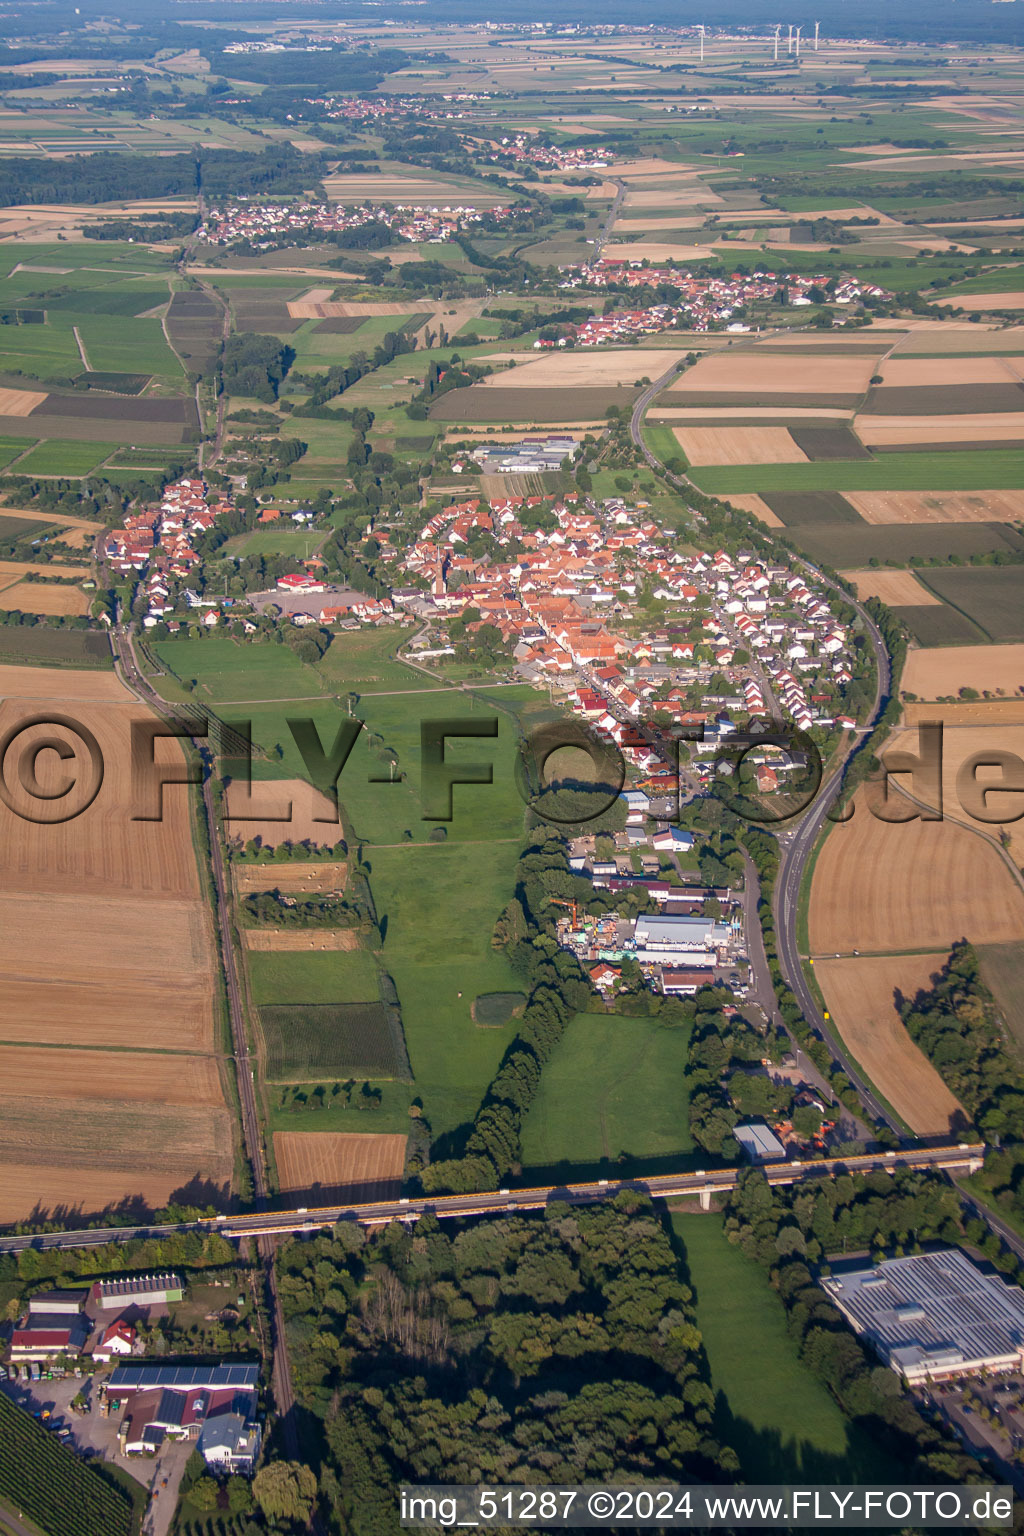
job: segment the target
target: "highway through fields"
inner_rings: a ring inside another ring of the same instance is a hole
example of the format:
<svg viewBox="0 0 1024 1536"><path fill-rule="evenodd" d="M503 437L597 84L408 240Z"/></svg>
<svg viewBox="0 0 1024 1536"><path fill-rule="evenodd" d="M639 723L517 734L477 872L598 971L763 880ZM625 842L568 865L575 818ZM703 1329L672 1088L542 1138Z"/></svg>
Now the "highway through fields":
<svg viewBox="0 0 1024 1536"><path fill-rule="evenodd" d="M257 1105L254 1074L232 933L228 882L212 794L212 774L208 769L208 743L200 736L193 739L203 761L202 797L208 832L215 897L215 915L218 929L235 1064L245 1152L251 1172L255 1205L264 1210L269 1198L260 1118ZM264 1274L270 1316L272 1373L275 1401L281 1418L289 1456L296 1459L299 1450L294 1415L294 1398L284 1334L284 1320L276 1283L273 1237L256 1233L256 1242ZM158 696L140 670L129 629L119 624L116 631L118 658L117 669L128 687L144 702L164 717L175 712Z"/></svg>
<svg viewBox="0 0 1024 1536"><path fill-rule="evenodd" d="M881 1102L849 1057L841 1040L830 1026L807 979L798 942L798 922L801 886L810 860L841 789L846 768L854 755L863 749L889 700L891 690L891 662L883 636L869 614L854 597L811 563L791 554L787 556L855 609L871 643L876 663L876 694L864 728L836 768L820 785L812 806L790 830L777 834L780 852L780 865L774 890L778 958L783 977L796 998L809 1026L823 1039L854 1088L871 1120L887 1124L899 1137L906 1139L906 1129ZM643 390L634 405L630 423L630 437L650 465L684 492L697 489L687 477L669 473L642 439L643 416L655 397L676 374L675 366Z"/></svg>
<svg viewBox="0 0 1024 1536"><path fill-rule="evenodd" d="M0 1237L0 1253L16 1253L29 1248L42 1249L83 1247L136 1238L162 1238L176 1233L217 1231L229 1239L265 1238L314 1232L344 1220L367 1226L384 1225L395 1220L412 1222L428 1211L441 1219L495 1216L544 1208L555 1201L584 1206L616 1197L623 1190L641 1191L657 1199L703 1199L733 1191L744 1168L734 1166L633 1179L508 1189L491 1192L426 1197L270 1211L266 1210L188 1223L97 1228ZM948 1146L926 1146L837 1158L784 1161L759 1165L770 1184L785 1185L816 1181L846 1173L895 1172L899 1169L931 1169L964 1176L980 1167L987 1148L981 1142Z"/></svg>

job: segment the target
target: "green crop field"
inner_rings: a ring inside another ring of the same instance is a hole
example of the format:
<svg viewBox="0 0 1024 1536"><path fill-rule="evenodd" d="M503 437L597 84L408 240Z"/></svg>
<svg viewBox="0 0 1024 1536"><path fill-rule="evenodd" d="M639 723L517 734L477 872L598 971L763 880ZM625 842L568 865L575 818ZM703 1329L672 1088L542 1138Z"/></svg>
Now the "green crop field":
<svg viewBox="0 0 1024 1536"><path fill-rule="evenodd" d="M157 374L185 383L181 365L165 339L159 319L118 318L114 321L91 316L76 323L92 369L100 371Z"/></svg>
<svg viewBox="0 0 1024 1536"><path fill-rule="evenodd" d="M543 1072L540 1087L522 1128L523 1166L556 1177L574 1177L573 1168L605 1169L622 1159L625 1168L648 1159L692 1153L685 1074L690 1029L654 1019L585 1014L574 1017Z"/></svg>
<svg viewBox="0 0 1024 1536"><path fill-rule="evenodd" d="M1023 542L1007 525L994 523L964 524L908 524L856 525L827 522L798 524L786 529L787 537L813 560L823 561L835 568L864 567L875 558L884 563L909 564L914 557L947 561L952 558L994 552L1019 551Z"/></svg>
<svg viewBox="0 0 1024 1536"><path fill-rule="evenodd" d="M371 954L365 950L354 951L276 952L249 951L246 956L253 998L259 1006L293 1004L334 1006L345 1003L376 1002L379 996L376 965ZM272 885L272 865L267 865L268 879Z"/></svg>
<svg viewBox="0 0 1024 1536"><path fill-rule="evenodd" d="M11 437L0 437L0 469L4 468L20 455L31 445L24 440Z"/></svg>
<svg viewBox="0 0 1024 1536"><path fill-rule="evenodd" d="M49 1536L128 1536L133 1524L132 1500L126 1491L82 1463L50 1433L4 1395L0 1394L0 1498L31 1520Z"/></svg>
<svg viewBox="0 0 1024 1536"><path fill-rule="evenodd" d="M1022 598L1021 568L1015 566L962 568L951 570L928 570L925 583L960 615L973 622L994 642L1024 641L1024 602Z"/></svg>
<svg viewBox="0 0 1024 1536"><path fill-rule="evenodd" d="M928 647L985 643L989 637L960 612L944 603L893 607L893 611L921 646Z"/></svg>
<svg viewBox="0 0 1024 1536"><path fill-rule="evenodd" d="M111 668L114 662L106 633L74 628L52 629L40 624L30 626L0 625L0 663L38 666Z"/></svg>
<svg viewBox="0 0 1024 1536"><path fill-rule="evenodd" d="M690 472L693 482L708 494L721 495L778 491L863 490L971 490L1024 488L1024 451L1018 450L943 452L940 466L929 453L890 453L874 460L824 460L807 463L701 467Z"/></svg>
<svg viewBox="0 0 1024 1536"><path fill-rule="evenodd" d="M716 1396L718 1433L740 1453L742 1475L747 1481L770 1483L806 1479L827 1482L841 1476L855 1482L866 1478L897 1482L909 1469L880 1455L877 1442L847 1422L829 1392L800 1360L787 1330L783 1305L758 1265L726 1240L720 1215L671 1213L671 1228L685 1255Z"/></svg>
<svg viewBox="0 0 1024 1536"><path fill-rule="evenodd" d="M265 1077L272 1083L304 1083L360 1077L366 1079L409 1079L409 1069L397 1012L378 1001L335 1005L283 1005L262 1007L258 1013L265 1046Z"/></svg>
<svg viewBox="0 0 1024 1536"><path fill-rule="evenodd" d="M114 452L116 444L108 443L49 439L38 442L17 465L17 472L32 475L79 477L86 476Z"/></svg>

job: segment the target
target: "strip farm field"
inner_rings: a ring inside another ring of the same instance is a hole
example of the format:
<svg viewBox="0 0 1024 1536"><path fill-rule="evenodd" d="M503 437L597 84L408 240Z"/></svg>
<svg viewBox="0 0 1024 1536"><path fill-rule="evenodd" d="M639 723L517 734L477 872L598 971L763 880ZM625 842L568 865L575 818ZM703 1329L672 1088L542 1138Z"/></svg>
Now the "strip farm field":
<svg viewBox="0 0 1024 1536"><path fill-rule="evenodd" d="M195 1181L222 1194L230 1188L233 1165L232 1129L221 1086L214 1011L216 991L212 922L200 888L186 789L167 789L161 821L132 820L129 734L132 721L149 717L110 673L0 667L0 724L7 729L42 712L65 714L94 734L104 765L96 799L73 820L43 826L0 808L0 966L6 1005L3 1035L0 1221L14 1221L59 1205L87 1213L133 1199L157 1207ZM65 765L50 752L37 758L37 771L44 785ZM158 743L158 760L174 762L177 743ZM84 776L92 767L79 747L75 771ZM43 728L27 726L26 745Z"/></svg>

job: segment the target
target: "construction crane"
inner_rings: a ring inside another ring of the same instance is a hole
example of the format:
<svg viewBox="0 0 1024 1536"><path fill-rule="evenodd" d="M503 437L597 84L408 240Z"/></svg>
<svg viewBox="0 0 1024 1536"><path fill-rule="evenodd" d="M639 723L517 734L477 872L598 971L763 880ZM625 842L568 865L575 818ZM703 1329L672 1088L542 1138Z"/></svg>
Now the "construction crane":
<svg viewBox="0 0 1024 1536"><path fill-rule="evenodd" d="M577 929L579 925L578 918L578 906L575 899L569 900L554 898L549 898L549 904L556 905L567 908L571 910L573 927Z"/></svg>

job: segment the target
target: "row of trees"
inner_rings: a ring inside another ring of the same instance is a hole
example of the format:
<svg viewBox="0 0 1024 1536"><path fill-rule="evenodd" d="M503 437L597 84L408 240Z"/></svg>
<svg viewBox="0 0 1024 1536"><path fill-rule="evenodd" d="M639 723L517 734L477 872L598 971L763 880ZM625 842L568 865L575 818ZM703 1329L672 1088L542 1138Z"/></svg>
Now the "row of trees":
<svg viewBox="0 0 1024 1536"><path fill-rule="evenodd" d="M982 980L977 953L967 940L958 941L931 990L919 992L915 998L902 1000L900 1012L910 1035L928 1057L986 1138L1024 1142L1024 1075L1007 1042L1004 1023L991 993Z"/></svg>

